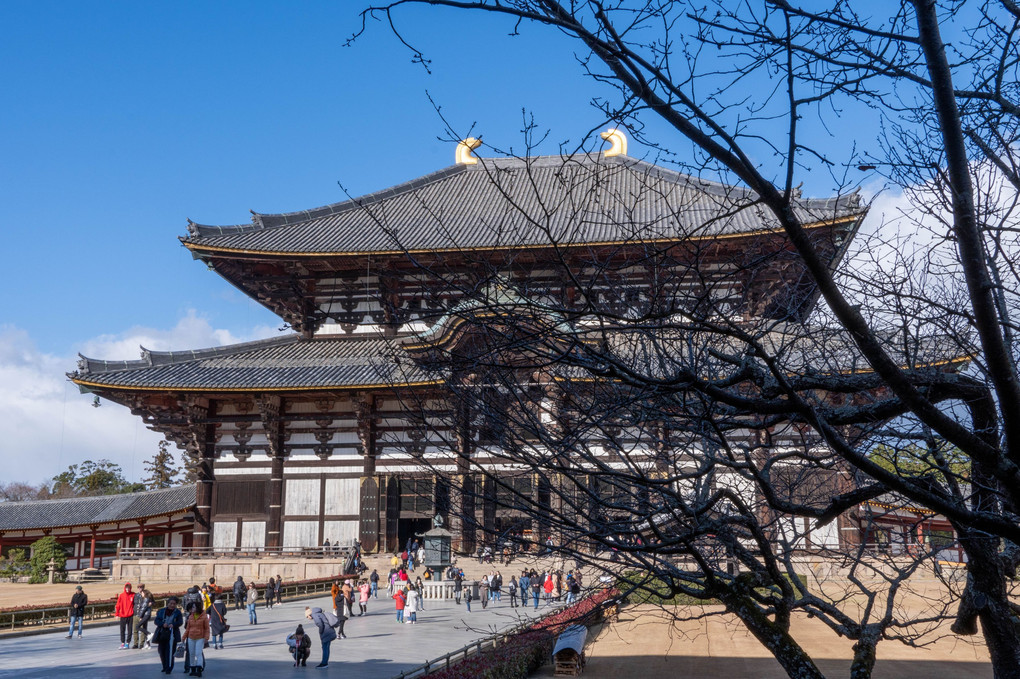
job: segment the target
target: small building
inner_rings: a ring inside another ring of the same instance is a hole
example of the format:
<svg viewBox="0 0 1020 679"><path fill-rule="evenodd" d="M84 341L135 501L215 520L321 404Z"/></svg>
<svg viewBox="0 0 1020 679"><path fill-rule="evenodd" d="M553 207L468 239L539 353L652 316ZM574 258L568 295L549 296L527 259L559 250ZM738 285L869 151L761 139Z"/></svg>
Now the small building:
<svg viewBox="0 0 1020 679"><path fill-rule="evenodd" d="M121 547L187 548L191 546L196 494L196 485L185 485L165 489L123 494L34 501L0 503L0 553L6 554L13 548L27 548L42 537L52 536L64 547L68 555L66 571L109 567Z"/></svg>

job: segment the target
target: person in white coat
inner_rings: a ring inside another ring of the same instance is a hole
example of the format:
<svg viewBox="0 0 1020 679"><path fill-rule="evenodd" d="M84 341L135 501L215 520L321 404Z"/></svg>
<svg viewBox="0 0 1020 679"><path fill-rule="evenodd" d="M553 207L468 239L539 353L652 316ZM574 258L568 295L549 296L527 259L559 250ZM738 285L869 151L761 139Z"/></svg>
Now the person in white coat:
<svg viewBox="0 0 1020 679"><path fill-rule="evenodd" d="M414 586L410 585L408 588L407 597L406 609L405 613L407 618L406 622L410 624L416 624L416 614L420 606L420 594Z"/></svg>

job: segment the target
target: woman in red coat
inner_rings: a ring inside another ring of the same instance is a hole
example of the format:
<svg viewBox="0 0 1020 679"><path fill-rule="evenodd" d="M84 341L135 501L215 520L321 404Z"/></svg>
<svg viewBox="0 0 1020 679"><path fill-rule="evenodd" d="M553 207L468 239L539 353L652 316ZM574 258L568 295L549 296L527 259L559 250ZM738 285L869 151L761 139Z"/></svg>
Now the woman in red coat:
<svg viewBox="0 0 1020 679"><path fill-rule="evenodd" d="M134 609L134 600L135 596L133 592L131 583L126 583L123 592L118 595L115 607L115 616L119 618L120 628L121 649L126 649L130 647Z"/></svg>
<svg viewBox="0 0 1020 679"><path fill-rule="evenodd" d="M396 603L396 618L399 624L404 622L403 618L406 601L406 596L403 588L399 588L393 597Z"/></svg>
<svg viewBox="0 0 1020 679"><path fill-rule="evenodd" d="M547 573L546 578L544 582L543 587L545 594L545 598L547 603L551 602L553 590L554 590L554 582L551 573Z"/></svg>

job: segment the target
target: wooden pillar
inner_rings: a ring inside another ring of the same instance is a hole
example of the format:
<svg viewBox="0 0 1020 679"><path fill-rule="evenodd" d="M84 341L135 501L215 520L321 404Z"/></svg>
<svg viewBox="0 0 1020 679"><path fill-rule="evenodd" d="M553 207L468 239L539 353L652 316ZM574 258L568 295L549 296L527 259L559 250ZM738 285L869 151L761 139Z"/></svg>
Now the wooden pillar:
<svg viewBox="0 0 1020 679"><path fill-rule="evenodd" d="M269 487L269 501L266 540L266 546L275 548L282 547L282 514L284 475L284 456L274 455L271 460Z"/></svg>
<svg viewBox="0 0 1020 679"><path fill-rule="evenodd" d="M145 520L139 521L138 546L139 549L143 548L144 544L145 533L144 529L145 525Z"/></svg>
<svg viewBox="0 0 1020 679"><path fill-rule="evenodd" d="M97 530L95 526L91 526L91 534L89 562L89 568L94 570L95 566L95 559L96 537Z"/></svg>
<svg viewBox="0 0 1020 679"><path fill-rule="evenodd" d="M284 467L287 451L284 446L284 422L281 414L283 407L282 399L274 394L263 394L256 398L256 403L267 442L267 453L271 460L269 487L269 503L265 542L267 548L282 548L283 516Z"/></svg>
<svg viewBox="0 0 1020 679"><path fill-rule="evenodd" d="M457 474L452 480L450 491L450 512L449 521L450 529L454 536L451 542L453 550L461 553L472 554L476 548L476 539L475 494L474 479L470 473L470 460L473 450L470 422L470 410L462 404L458 404L454 413L454 422L457 463Z"/></svg>
<svg viewBox="0 0 1020 679"><path fill-rule="evenodd" d="M377 432L375 407L376 403L373 394L363 394L356 397L354 401L356 418L356 431L358 439L358 452L362 455L363 463L362 475L359 485L359 539L363 551L368 552L383 551L385 540L380 538L380 500L381 486L376 478Z"/></svg>

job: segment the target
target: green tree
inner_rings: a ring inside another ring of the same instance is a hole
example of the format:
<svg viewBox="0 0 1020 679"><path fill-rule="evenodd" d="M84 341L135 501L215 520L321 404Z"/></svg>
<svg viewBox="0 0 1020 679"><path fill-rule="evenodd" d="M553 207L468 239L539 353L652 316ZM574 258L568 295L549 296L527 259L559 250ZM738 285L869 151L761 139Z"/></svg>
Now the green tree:
<svg viewBox="0 0 1020 679"><path fill-rule="evenodd" d="M98 495L134 492L145 489L143 485L129 482L124 478L121 466L105 459L97 461L86 460L80 464L70 465L66 471L54 477L52 494L56 497L65 497L81 495Z"/></svg>
<svg viewBox="0 0 1020 679"><path fill-rule="evenodd" d="M31 545L32 555L30 559L30 583L42 583L48 580L48 564L52 559L55 568L54 575L55 579L63 580L65 575L66 553L63 547L51 535L38 540Z"/></svg>
<svg viewBox="0 0 1020 679"><path fill-rule="evenodd" d="M149 474L143 481L145 488L151 490L168 488L179 484L181 471L169 449L169 442L165 440L159 442L157 451L152 458L145 463L145 471Z"/></svg>

